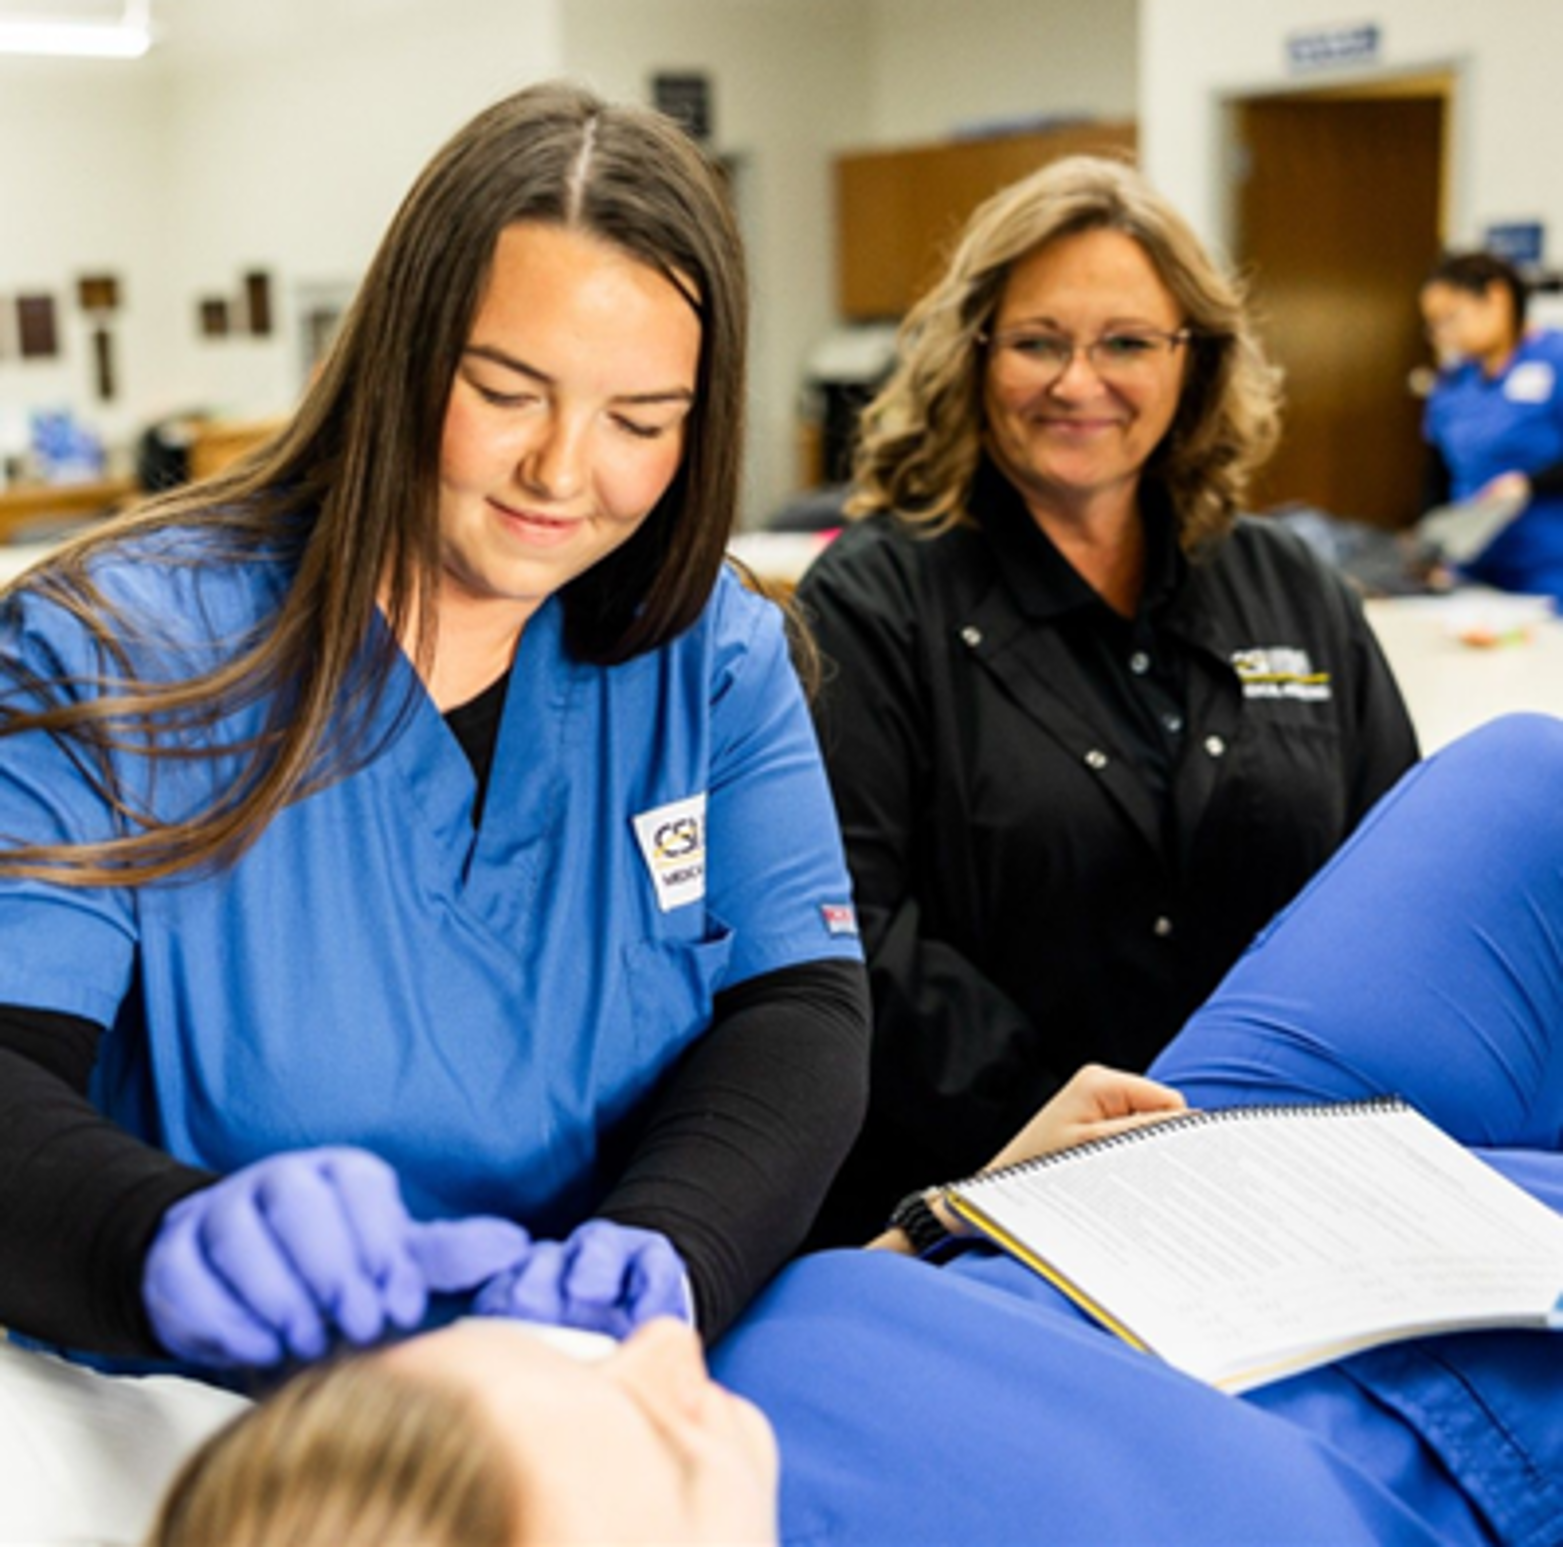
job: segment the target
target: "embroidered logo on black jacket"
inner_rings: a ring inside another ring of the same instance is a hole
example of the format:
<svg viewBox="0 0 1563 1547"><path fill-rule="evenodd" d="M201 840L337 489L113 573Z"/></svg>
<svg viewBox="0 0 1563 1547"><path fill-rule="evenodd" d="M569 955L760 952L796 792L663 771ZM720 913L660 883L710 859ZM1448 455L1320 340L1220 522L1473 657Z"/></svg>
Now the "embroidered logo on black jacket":
<svg viewBox="0 0 1563 1547"><path fill-rule="evenodd" d="M1327 701L1333 697L1330 672L1316 670L1306 650L1288 646L1254 647L1234 652L1231 662L1242 683L1245 699L1282 698L1310 701Z"/></svg>

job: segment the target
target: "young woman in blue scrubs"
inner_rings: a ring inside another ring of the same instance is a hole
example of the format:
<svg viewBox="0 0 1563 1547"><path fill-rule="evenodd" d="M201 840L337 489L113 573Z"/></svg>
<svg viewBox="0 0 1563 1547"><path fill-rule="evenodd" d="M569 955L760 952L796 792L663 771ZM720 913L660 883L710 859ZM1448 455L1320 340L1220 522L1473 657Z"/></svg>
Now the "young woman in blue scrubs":
<svg viewBox="0 0 1563 1547"><path fill-rule="evenodd" d="M1509 262L1484 252L1464 252L1441 259L1424 284L1419 300L1429 336L1445 363L1424 411L1424 435L1435 457L1425 504L1511 496L1522 502L1521 513L1463 568L1470 578L1507 590L1563 597L1563 332L1526 326L1528 286Z"/></svg>
<svg viewBox="0 0 1563 1547"><path fill-rule="evenodd" d="M894 1232L871 1251L830 1251L792 1263L716 1348L709 1375L687 1330L656 1322L584 1368L510 1324L464 1322L373 1356L310 1369L193 1463L152 1539L164 1547L216 1540L464 1543L583 1542L1014 1543L1452 1547L1557 1547L1563 1532L1563 1334L1494 1332L1400 1342L1233 1398L1116 1339L1015 1260L973 1244L942 1266L913 1258ZM1006 1158L1045 1151L1168 1106L1351 1099L1397 1091L1552 1208L1563 1209L1563 884L1563 724L1536 716L1498 722L1413 769L1248 953L1157 1062L1150 1080L1095 1070L1044 1109ZM372 1521L356 1537L337 1522Z"/></svg>
<svg viewBox="0 0 1563 1547"><path fill-rule="evenodd" d="M671 121L560 85L503 100L459 131L426 168L388 230L338 344L281 437L242 466L82 539L0 597L0 1325L77 1350L220 1367L272 1365L467 1307L621 1330L656 1312L690 1315L713 1337L796 1246L861 1116L866 1076L866 1000L849 890L830 802L780 613L741 585L723 560L738 497L747 302L739 238L716 171Z"/></svg>

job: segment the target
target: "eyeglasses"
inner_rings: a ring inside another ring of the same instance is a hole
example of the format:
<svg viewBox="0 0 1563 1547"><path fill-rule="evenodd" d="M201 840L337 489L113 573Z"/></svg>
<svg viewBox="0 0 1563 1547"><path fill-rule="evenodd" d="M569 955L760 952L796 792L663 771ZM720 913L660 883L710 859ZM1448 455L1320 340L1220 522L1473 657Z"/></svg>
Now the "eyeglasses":
<svg viewBox="0 0 1563 1547"><path fill-rule="evenodd" d="M1153 378L1175 351L1195 336L1191 328L1172 332L1138 329L1109 332L1084 345L1060 334L1023 329L977 336L990 350L993 358L1011 377L1044 386L1066 373L1077 354L1083 354L1097 376L1109 384L1128 384Z"/></svg>

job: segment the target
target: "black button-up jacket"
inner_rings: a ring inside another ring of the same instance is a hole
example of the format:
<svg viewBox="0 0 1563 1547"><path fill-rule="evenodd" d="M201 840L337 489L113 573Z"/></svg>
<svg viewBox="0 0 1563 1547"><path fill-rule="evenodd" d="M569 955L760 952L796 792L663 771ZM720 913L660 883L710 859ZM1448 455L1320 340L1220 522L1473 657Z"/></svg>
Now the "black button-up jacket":
<svg viewBox="0 0 1563 1547"><path fill-rule="evenodd" d="M928 539L884 515L851 526L813 565L798 593L826 660L817 718L846 840L876 1008L870 1116L820 1226L818 1241L861 1239L906 1190L966 1173L985 1162L1069 1075L1087 1060L1143 1070L1276 910L1286 903L1418 755L1408 714L1354 591L1293 535L1263 520L1245 519L1207 556L1188 563L1171 542L1169 517L1153 512L1145 602L1133 623L1113 616L1029 519L1010 487L987 468L974 487L974 524Z"/></svg>

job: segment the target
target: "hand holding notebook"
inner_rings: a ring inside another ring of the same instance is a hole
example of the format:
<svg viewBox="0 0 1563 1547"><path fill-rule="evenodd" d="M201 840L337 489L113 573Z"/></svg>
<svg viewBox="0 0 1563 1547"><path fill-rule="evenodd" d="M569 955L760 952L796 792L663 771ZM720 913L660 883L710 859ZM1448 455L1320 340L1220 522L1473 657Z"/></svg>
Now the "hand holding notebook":
<svg viewBox="0 0 1563 1547"><path fill-rule="evenodd" d="M1084 1065L984 1167L986 1173L1087 1143L1107 1139L1129 1130L1187 1111L1187 1104L1180 1092L1149 1078L1097 1064Z"/></svg>
<svg viewBox="0 0 1563 1547"><path fill-rule="evenodd" d="M1504 1326L1542 1328L1563 1324L1563 1220L1475 1157L1402 1102L1387 1100L1334 1105L1258 1107L1191 1113L974 1177L945 1189L947 1207L1046 1277L1124 1339L1223 1389L1237 1392L1387 1341L1432 1333Z"/></svg>

